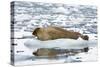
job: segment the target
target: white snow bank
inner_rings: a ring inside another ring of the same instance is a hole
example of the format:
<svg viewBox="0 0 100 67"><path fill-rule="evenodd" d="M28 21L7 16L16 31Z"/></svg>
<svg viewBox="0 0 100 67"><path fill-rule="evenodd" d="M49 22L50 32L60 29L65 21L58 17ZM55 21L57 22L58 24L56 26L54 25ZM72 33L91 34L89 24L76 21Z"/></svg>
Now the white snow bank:
<svg viewBox="0 0 100 67"><path fill-rule="evenodd" d="M87 45L88 41L84 40L80 38L78 40L72 39L57 39L53 40L41 41L37 39L35 39L29 40L24 43L25 46L32 49L37 48L55 48L68 49L81 49L89 46Z"/></svg>

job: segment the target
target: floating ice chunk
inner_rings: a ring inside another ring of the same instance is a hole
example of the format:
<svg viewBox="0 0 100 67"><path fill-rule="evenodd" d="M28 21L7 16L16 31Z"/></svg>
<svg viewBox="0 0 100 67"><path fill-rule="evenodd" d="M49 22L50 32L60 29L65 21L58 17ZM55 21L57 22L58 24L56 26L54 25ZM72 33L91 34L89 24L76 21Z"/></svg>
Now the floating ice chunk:
<svg viewBox="0 0 100 67"><path fill-rule="evenodd" d="M87 45L88 41L84 40L80 38L78 40L72 39L57 39L53 40L41 41L37 39L35 39L29 40L24 43L25 46L31 49L38 48L55 48L68 49L81 49L89 46Z"/></svg>
<svg viewBox="0 0 100 67"><path fill-rule="evenodd" d="M51 10L55 13L63 13L68 14L70 12L68 10L63 7L57 7L59 8L54 8Z"/></svg>

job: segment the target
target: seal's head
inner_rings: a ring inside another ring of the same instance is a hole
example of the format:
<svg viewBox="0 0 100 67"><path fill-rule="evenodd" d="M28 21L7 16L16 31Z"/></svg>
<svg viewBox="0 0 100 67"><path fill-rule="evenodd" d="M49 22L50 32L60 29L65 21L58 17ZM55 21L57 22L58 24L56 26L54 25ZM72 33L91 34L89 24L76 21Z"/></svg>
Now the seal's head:
<svg viewBox="0 0 100 67"><path fill-rule="evenodd" d="M36 56L38 56L37 52L33 52L32 54Z"/></svg>
<svg viewBox="0 0 100 67"><path fill-rule="evenodd" d="M33 35L37 36L37 34L40 29L41 28L37 28L32 32L32 36Z"/></svg>

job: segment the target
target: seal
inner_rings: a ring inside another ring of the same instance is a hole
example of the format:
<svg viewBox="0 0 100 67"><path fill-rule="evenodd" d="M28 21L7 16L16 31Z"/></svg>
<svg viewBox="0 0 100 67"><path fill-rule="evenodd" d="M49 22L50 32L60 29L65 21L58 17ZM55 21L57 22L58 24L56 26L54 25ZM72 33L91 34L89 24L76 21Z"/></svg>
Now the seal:
<svg viewBox="0 0 100 67"><path fill-rule="evenodd" d="M32 33L32 35L36 36L38 39L43 41L48 40L52 40L62 38L77 39L76 40L80 37L85 40L89 40L89 39L88 35L82 35L81 33L68 30L63 29L59 27L55 27L49 26L50 27L42 28L36 28Z"/></svg>

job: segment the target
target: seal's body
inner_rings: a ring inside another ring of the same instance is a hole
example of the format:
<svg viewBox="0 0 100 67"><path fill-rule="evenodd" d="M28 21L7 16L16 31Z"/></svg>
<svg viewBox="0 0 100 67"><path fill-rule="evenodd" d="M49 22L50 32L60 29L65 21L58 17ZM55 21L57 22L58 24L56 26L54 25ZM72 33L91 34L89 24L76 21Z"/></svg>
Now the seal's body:
<svg viewBox="0 0 100 67"><path fill-rule="evenodd" d="M45 28L36 28L33 32L32 34L36 36L37 36L38 39L43 41L48 40L52 40L62 38L76 39L78 39L80 37L85 40L88 40L89 37L86 35L82 35L81 33L67 30L65 30L59 27L49 27Z"/></svg>

